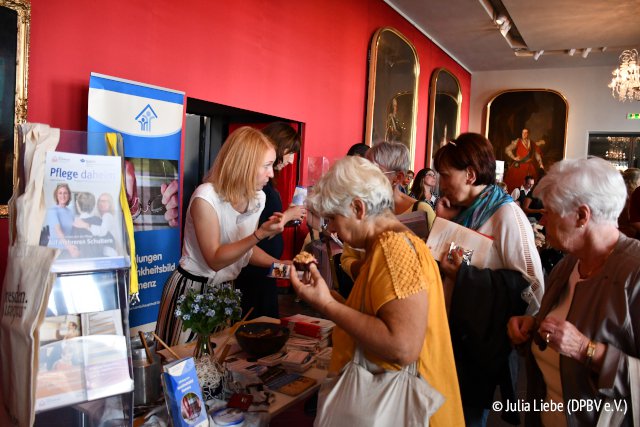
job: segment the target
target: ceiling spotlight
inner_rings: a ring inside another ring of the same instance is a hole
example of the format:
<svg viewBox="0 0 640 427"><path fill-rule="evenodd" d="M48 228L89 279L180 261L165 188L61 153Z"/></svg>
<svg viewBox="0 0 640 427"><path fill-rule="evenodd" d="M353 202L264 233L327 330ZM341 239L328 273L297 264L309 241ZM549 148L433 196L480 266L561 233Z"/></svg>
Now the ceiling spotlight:
<svg viewBox="0 0 640 427"><path fill-rule="evenodd" d="M588 48L583 49L582 56L582 58L586 59L589 54L590 53L592 49L590 47Z"/></svg>
<svg viewBox="0 0 640 427"><path fill-rule="evenodd" d="M576 51L576 49L574 48L572 48L567 51L569 52L567 52L569 56L574 56L574 55Z"/></svg>
<svg viewBox="0 0 640 427"><path fill-rule="evenodd" d="M537 51L536 51L533 57L536 61L541 57L544 52L544 50L539 50Z"/></svg>
<svg viewBox="0 0 640 427"><path fill-rule="evenodd" d="M495 18L494 22L499 26L502 26L503 24L507 19L504 15L499 15Z"/></svg>

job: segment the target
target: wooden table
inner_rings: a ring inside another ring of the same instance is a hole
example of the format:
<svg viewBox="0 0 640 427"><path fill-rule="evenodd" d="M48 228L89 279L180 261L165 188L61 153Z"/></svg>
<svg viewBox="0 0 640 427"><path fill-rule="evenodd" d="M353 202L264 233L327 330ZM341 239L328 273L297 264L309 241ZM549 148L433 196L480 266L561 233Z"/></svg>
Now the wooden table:
<svg viewBox="0 0 640 427"><path fill-rule="evenodd" d="M318 383L296 396L290 396L274 391L275 399L273 403L269 406L268 411L271 417L276 416L290 407L304 400L313 394L320 386L322 382L326 377L327 373L326 369L320 369L313 367L301 374L305 376L316 379ZM195 346L195 342L176 346L171 349L181 357L192 357ZM211 341L216 343L216 348L222 351L220 347L227 339L230 329L227 329L213 336ZM235 338L233 336L228 342L231 346L227 357L240 352L241 350ZM281 323L278 319L262 316L247 322L247 323L258 322ZM170 361L174 360L173 356L165 349L158 352L162 354Z"/></svg>

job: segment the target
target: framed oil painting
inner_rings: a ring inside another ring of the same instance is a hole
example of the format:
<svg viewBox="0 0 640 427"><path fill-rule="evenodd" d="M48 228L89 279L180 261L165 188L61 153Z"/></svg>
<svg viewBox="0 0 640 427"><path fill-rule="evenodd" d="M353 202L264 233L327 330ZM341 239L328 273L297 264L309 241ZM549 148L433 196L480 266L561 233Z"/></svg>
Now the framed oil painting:
<svg viewBox="0 0 640 427"><path fill-rule="evenodd" d="M365 143L372 145L382 141L395 141L406 145L410 153L411 164L414 164L415 154L418 81L419 71L419 63L415 48L409 40L396 30L390 27L385 27L376 31L372 40L370 56L369 79L366 124Z"/></svg>
<svg viewBox="0 0 640 427"><path fill-rule="evenodd" d="M7 204L13 192L13 187L16 182L16 166L15 162L18 144L18 136L17 125L26 121L27 111L27 89L30 6L29 0L0 0L0 217L6 218L8 214L8 208Z"/></svg>
<svg viewBox="0 0 640 427"><path fill-rule="evenodd" d="M563 95L556 91L544 89L505 90L497 94L488 102L486 110L486 135L493 145L497 161L502 159L505 163L504 180L510 191L522 185L527 175L533 176L536 182L553 163L563 159L566 152L566 135L568 108L567 102Z"/></svg>
<svg viewBox="0 0 640 427"><path fill-rule="evenodd" d="M437 150L449 141L457 136L460 130L460 123L462 95L458 79L450 72L444 68L438 68L432 73L429 97L430 101L429 110L429 130L427 140L427 157L426 161L428 166L432 167L432 160Z"/></svg>

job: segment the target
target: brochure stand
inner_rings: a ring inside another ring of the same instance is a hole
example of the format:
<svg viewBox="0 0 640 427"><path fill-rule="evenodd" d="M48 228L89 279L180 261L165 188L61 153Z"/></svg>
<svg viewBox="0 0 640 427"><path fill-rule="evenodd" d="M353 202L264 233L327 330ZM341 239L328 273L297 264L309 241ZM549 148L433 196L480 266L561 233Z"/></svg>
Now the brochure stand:
<svg viewBox="0 0 640 427"><path fill-rule="evenodd" d="M56 277L49 299L45 319L39 330L40 337L35 407L36 415L35 426L63 425L68 426L131 426L133 422L133 370L129 334L129 279L131 260L126 247L127 237L118 196L121 186L123 159L119 157L101 156L86 156L89 144L105 144L105 134L61 130L56 152L47 154L47 161L58 162L73 166L75 159L82 157L80 165L97 177L83 180L66 179L72 205L68 207L74 213L76 222L80 216L79 195L92 194L95 204L101 199L109 185L116 185L115 197L111 196L113 218L110 223L119 225L109 230L109 237L94 231L82 237L66 236L59 238L66 244L75 246L72 256L59 246L61 253L51 269ZM45 221L40 244L51 246L57 237L53 230L48 230ZM48 172L54 168L48 163L49 170L45 172L44 195L46 200L56 197L57 187L52 191L47 191ZM114 160L117 167L111 169L121 172L107 180L108 164L114 165ZM91 210L96 217L100 209L95 205ZM99 176L101 163L104 159L103 175ZM105 241L121 243L119 247L114 244L106 245ZM123 143L118 135L120 149Z"/></svg>

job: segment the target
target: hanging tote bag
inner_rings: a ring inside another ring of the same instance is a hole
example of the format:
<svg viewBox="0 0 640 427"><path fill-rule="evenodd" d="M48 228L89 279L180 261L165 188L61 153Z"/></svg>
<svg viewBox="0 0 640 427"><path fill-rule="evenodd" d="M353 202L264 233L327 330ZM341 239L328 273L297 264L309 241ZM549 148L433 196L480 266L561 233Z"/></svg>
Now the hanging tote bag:
<svg viewBox="0 0 640 427"><path fill-rule="evenodd" d="M320 427L424 426L428 426L430 417L444 404L444 396L440 393L425 380L419 376L416 362L397 370L388 371L380 368L365 358L360 347L356 344L353 360L347 363L338 376L325 380L319 392L317 415L313 426ZM366 286L363 295L360 311L364 313L364 304L366 293ZM415 250L410 240L406 239L408 244Z"/></svg>
<svg viewBox="0 0 640 427"><path fill-rule="evenodd" d="M323 427L420 426L428 426L430 418L444 402L444 397L434 388L418 375L416 362L397 371L371 372L365 365L373 365L366 360L360 348L356 346L354 357L343 369L339 376L326 380L319 392L317 415L313 426Z"/></svg>

